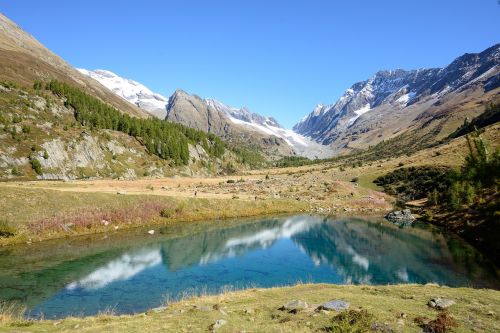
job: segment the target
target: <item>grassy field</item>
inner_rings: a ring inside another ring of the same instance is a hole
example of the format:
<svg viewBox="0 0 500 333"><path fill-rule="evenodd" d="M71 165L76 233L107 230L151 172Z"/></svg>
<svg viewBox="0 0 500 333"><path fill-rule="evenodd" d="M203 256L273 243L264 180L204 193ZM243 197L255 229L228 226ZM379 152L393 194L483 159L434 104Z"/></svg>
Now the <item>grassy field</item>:
<svg viewBox="0 0 500 333"><path fill-rule="evenodd" d="M135 180L112 180L108 179L64 182L37 181L27 182L0 182L0 232L0 245L101 232L138 226L151 225L181 221L208 220L284 213L309 212L328 214L375 214L382 216L392 208L393 198L381 193L373 181L376 177L401 167L428 165L458 166L462 164L467 150L465 139L459 138L446 144L408 155L366 163L340 161L297 167L256 170L232 177L199 177L143 178ZM486 131L485 136L494 148L498 146L500 125L493 125Z"/></svg>
<svg viewBox="0 0 500 333"><path fill-rule="evenodd" d="M0 245L4 245L23 242L32 242L56 238L105 232L113 232L117 230L150 225L153 230L156 226L180 222L213 220L264 215L293 213L306 211L309 207L306 203L294 200L284 199L252 200L208 198L194 198L153 195L121 195L102 192L85 192L50 190L42 188L18 188L10 186L0 186L0 211L3 212L1 230L11 230L12 235L0 238Z"/></svg>
<svg viewBox="0 0 500 333"><path fill-rule="evenodd" d="M498 316L500 312L500 291L441 287L433 285L360 286L310 285L306 284L291 287L264 289L252 289L235 292L229 292L219 295L185 299L162 308L134 315L114 315L110 310L93 317L53 320L31 321L18 317L4 308L4 316L0 315L0 332L155 332L204 332L214 330L222 332L357 332L340 329L346 327L346 319L351 321L351 325L357 318L361 333L377 327L379 332L422 332L418 323L436 319L440 312L431 308L427 304L430 299L436 297L444 297L457 302L447 310L448 328L453 328L453 332L498 332L500 328ZM343 313L345 317L343 322L336 311L315 311L319 304L339 298L350 303L350 312ZM280 306L292 300L303 300L309 306L295 314L279 310ZM226 323L218 329L213 329L212 325L221 319Z"/></svg>

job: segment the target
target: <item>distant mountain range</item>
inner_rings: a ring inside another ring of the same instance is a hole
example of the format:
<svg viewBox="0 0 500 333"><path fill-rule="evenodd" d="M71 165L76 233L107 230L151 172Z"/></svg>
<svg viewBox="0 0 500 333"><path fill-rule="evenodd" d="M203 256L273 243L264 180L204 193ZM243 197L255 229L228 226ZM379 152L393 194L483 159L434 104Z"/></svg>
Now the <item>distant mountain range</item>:
<svg viewBox="0 0 500 333"><path fill-rule="evenodd" d="M480 53L466 54L456 59L445 68L434 68L414 70L404 70L380 71L366 81L356 83L349 88L338 101L330 105L319 105L309 114L293 127L294 131L323 144L330 145L337 153L346 149L363 148L402 133L427 122L440 119L461 118L461 122L467 115L465 111L476 109L471 115L483 110L485 102L499 99L500 71L500 44L496 44ZM466 106L470 110L463 110Z"/></svg>
<svg viewBox="0 0 500 333"><path fill-rule="evenodd" d="M404 134L413 141L432 143L446 137L456 130L468 118L475 117L483 111L486 104L500 101L500 44L496 44L480 53L465 54L444 68L380 71L369 79L352 85L337 102L329 105L319 105L290 130L282 127L274 118L263 116L244 107L234 108L212 98L204 99L179 89L169 97L154 92L141 83L127 79L106 70L77 70L47 49L34 38L0 13L0 79L30 87L35 80L47 81L57 79L79 88L125 113L135 117L145 118L153 116L215 134L237 147L256 148L270 159L293 155L299 155L311 158L322 158L353 151L363 150L382 141L391 139Z"/></svg>
<svg viewBox="0 0 500 333"><path fill-rule="evenodd" d="M500 84L499 65L500 43L480 53L463 55L444 68L427 68L415 70L381 70L366 81L356 83L349 88L338 101L329 105L319 105L290 130L284 128L273 118L260 115L245 108L235 108L213 99L202 99L178 89L169 99L154 92L138 82L123 78L111 72L103 70L90 71L81 69L81 72L95 79L121 97L157 117L213 133L229 141L234 140L255 144L265 149L269 154L287 155L296 154L312 158L323 157L364 148L408 131L417 129L427 122L439 122L430 127L435 132L429 142L449 134L466 118L476 116L487 102L498 100L498 88Z"/></svg>
<svg viewBox="0 0 500 333"><path fill-rule="evenodd" d="M330 156L329 150L316 142L281 126L274 118L251 112L247 107L235 108L213 99L203 99L179 89L173 95L168 98L153 92L144 85L133 80L123 78L108 70L93 70L79 69L80 72L96 80L122 98L155 116L161 119L180 123L190 127L213 133L224 139L241 143L258 146L266 151L270 156L275 155L279 156L296 154L313 158Z"/></svg>

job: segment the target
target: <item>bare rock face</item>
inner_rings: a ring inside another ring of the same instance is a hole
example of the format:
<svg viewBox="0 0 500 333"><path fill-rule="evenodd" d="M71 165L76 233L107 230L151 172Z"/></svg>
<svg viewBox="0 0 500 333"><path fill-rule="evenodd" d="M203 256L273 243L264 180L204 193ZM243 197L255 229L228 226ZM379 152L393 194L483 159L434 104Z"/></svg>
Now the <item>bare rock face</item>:
<svg viewBox="0 0 500 333"><path fill-rule="evenodd" d="M290 155L294 154L293 147L286 142L283 138L265 132L254 126L245 126L245 120L238 119L233 117L230 112L235 112L235 110L212 100L205 100L195 95L191 95L181 90L177 90L169 99L165 120L182 124L189 127L211 133L221 138L231 142L239 142L246 145L259 147L270 154L277 155ZM247 109L245 114L250 119L257 119L259 115L249 113ZM242 124L238 124L233 119L241 120ZM260 116L262 119L273 119ZM274 119L273 124L279 125Z"/></svg>
<svg viewBox="0 0 500 333"><path fill-rule="evenodd" d="M178 90L169 98L169 102L167 106L167 114L164 120L180 123L186 126L214 134L221 137L225 137L230 132L228 120L223 115L213 108L208 106L203 99L197 96L188 94L182 90Z"/></svg>

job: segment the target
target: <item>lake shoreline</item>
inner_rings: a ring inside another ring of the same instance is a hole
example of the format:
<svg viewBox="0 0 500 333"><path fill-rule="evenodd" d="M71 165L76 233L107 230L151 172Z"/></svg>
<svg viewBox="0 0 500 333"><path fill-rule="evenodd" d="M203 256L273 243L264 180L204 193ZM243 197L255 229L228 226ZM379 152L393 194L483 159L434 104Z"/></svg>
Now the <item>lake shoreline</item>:
<svg viewBox="0 0 500 333"><path fill-rule="evenodd" d="M21 317L0 315L0 332L8 332L19 327L24 331L39 332L37 331L60 332L71 331L77 329L88 331L117 331L140 332L158 330L173 332L196 329L209 330L216 322L223 323L220 328L220 332L247 331L259 332L264 331L311 332L323 329L335 322L338 311L314 311L321 303L337 299L349 303L349 314L361 313L366 315L370 325L382 325L394 329L402 329L406 332L421 332L418 318L428 318L427 321L435 319L441 312L431 308L428 303L432 298L440 297L452 300L455 304L449 307L446 311L457 325L454 332L468 332L473 330L494 331L498 329L498 307L500 303L500 291L487 289L453 288L430 284L424 285L406 284L377 286L373 285L302 284L288 287L280 287L231 291L216 295L192 297L141 313L130 315L114 315L112 311L103 312L95 316L80 318L71 317L55 320L28 320ZM308 306L295 314L279 310L281 306L292 300L300 300L306 302Z"/></svg>
<svg viewBox="0 0 500 333"><path fill-rule="evenodd" d="M92 182L78 184L78 188L62 189L56 187L66 184L55 184L56 188L46 188L43 181L40 188L36 182L13 184L0 184L0 211L6 212L5 219L7 227L0 225L0 229L7 228L6 233L12 233L6 237L0 237L0 247L15 244L28 244L42 241L94 234L104 234L119 230L141 227L157 228L166 225L198 221L221 220L252 217L262 217L280 214L310 213L320 215L364 215L383 216L391 208L388 202L359 204L358 200L352 200L350 195L331 202L292 199L287 197L267 198L257 196L249 198L237 195L227 198L223 196L203 197L203 194L187 196L184 189L179 190L178 196L152 194L120 192L111 193L98 190L87 191L86 186L92 186ZM130 216L130 212L138 216ZM213 182L212 178L205 181ZM348 188L351 191L360 190ZM28 206L29 211L23 211Z"/></svg>

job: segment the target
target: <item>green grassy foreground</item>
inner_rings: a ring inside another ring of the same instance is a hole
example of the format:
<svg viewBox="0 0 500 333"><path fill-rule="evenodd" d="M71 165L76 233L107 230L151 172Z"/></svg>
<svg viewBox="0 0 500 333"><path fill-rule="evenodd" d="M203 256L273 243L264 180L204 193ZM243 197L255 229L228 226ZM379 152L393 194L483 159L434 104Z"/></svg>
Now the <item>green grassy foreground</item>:
<svg viewBox="0 0 500 333"><path fill-rule="evenodd" d="M65 237L107 232L149 225L152 229L156 226L180 222L214 220L265 215L294 213L304 211L308 208L307 203L286 199L246 200L237 199L193 198L147 195L122 195L92 192L65 192L54 190L17 188L10 186L0 186L0 241L0 246L19 243L33 242Z"/></svg>
<svg viewBox="0 0 500 333"><path fill-rule="evenodd" d="M313 311L320 303L335 299L341 299L350 303L350 312L343 312L350 318L355 318L357 314L361 314L357 323L369 329L361 329L360 332L370 331L370 328L379 327L379 332L421 332L422 328L414 321L435 319L441 312L428 307L426 302L435 297L446 297L457 302L446 311L448 319L456 324L452 332L498 332L500 328L498 316L500 311L500 292L494 290L440 287L436 285L354 286L341 286L322 284L307 284L290 287L265 289L252 289L235 292L229 292L219 295L190 298L171 304L165 309L151 310L146 313L116 316L111 313L103 313L93 317L52 320L32 321L5 315L0 317L0 332L20 331L25 332L152 332L205 332L211 330L211 325L222 318L226 323L215 331L220 332L357 332L348 330L341 330L344 324L335 312ZM308 302L308 308L295 314L278 310L283 304L296 299Z"/></svg>

